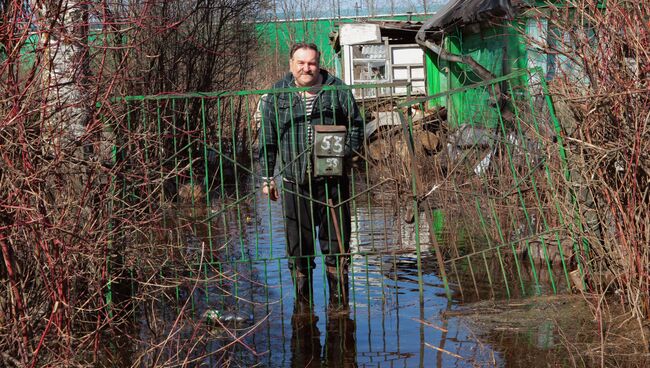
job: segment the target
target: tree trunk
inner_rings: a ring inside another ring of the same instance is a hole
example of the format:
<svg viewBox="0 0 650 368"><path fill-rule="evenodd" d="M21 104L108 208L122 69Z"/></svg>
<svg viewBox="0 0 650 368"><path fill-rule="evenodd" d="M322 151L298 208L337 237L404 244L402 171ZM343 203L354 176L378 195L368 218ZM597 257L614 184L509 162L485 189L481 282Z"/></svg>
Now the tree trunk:
<svg viewBox="0 0 650 368"><path fill-rule="evenodd" d="M89 61L88 28L88 2L73 0L59 2L54 0L42 3L41 14L43 20L49 20L50 27L46 27L42 30L40 39L47 51L44 78L46 104L43 113L43 118L48 128L45 132L56 150L62 149L70 144L74 144L78 148L85 133L86 127L92 116L92 100L88 94Z"/></svg>

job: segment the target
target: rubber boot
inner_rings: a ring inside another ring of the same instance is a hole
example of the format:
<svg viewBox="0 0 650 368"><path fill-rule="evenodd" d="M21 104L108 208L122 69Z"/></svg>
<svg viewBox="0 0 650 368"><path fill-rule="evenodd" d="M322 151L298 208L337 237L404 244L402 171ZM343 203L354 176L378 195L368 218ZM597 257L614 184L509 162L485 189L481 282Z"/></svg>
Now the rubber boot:
<svg viewBox="0 0 650 368"><path fill-rule="evenodd" d="M311 271L307 272L300 270L296 270L292 272L292 280L294 284L294 289L296 297L296 304L311 306L311 302L313 297L313 279Z"/></svg>
<svg viewBox="0 0 650 368"><path fill-rule="evenodd" d="M327 279L329 290L329 303L328 312L347 312L349 308L349 286L347 270L340 268L338 269L334 266L327 266Z"/></svg>

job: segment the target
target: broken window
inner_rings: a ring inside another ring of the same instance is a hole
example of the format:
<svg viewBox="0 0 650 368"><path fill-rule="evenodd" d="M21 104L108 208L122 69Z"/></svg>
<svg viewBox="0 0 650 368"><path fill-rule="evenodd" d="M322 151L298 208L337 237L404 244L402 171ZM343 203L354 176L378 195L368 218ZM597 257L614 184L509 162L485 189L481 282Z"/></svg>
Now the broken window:
<svg viewBox="0 0 650 368"><path fill-rule="evenodd" d="M425 94L425 80L424 57L422 49L417 45L412 44L402 45L391 45L388 40L384 38L383 43L376 43L349 45L345 46L346 58L346 83L351 84L376 84L398 82L411 83L412 87L411 94ZM402 87L378 87L374 89L365 89L364 91L356 90L355 97L360 98L394 94L407 95L407 86Z"/></svg>

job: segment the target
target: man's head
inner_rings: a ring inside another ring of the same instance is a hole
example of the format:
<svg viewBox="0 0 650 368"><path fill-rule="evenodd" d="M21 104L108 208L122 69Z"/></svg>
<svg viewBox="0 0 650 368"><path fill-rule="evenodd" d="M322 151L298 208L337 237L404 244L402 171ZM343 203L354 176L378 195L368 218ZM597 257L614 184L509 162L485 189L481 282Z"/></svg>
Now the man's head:
<svg viewBox="0 0 650 368"><path fill-rule="evenodd" d="M295 79L295 82L298 87L303 87L312 86L318 83L320 74L320 68L319 64L320 54L316 45L312 43L298 43L293 45L290 51L290 69Z"/></svg>

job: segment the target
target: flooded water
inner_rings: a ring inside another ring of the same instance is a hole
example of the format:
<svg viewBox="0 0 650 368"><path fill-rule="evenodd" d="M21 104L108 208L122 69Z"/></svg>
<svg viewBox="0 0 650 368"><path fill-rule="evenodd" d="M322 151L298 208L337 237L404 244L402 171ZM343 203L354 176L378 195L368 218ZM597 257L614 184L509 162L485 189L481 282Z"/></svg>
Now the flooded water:
<svg viewBox="0 0 650 368"><path fill-rule="evenodd" d="M253 321L263 321L247 340L248 347L238 346L233 353L238 361L269 367L392 367L469 366L487 364L496 360L491 349L483 347L472 337L471 332L455 319L440 320L440 313L453 307L453 303L448 300L441 280L431 272L424 272L419 283L416 252L406 251L413 248L413 226L402 226L396 216L379 207L357 208L353 221L352 252L365 254L354 256L350 273L350 313L332 315L327 312L327 288L323 267L318 258L314 278L313 311L295 310L291 279L285 259L254 263L252 267L236 269L239 276L250 280L238 284L238 300L227 298L220 308L231 308L236 305L238 311L253 314ZM278 203L271 204L270 209L264 199L257 197L257 213L270 215L271 222L262 221L245 225L245 233L258 235L256 252L258 257L271 257L282 252L271 247L281 247L284 242L282 209ZM422 270L432 270L433 257L422 257ZM376 253L388 249L404 251L393 255L381 255ZM421 229L420 236L428 236L428 228Z"/></svg>
<svg viewBox="0 0 650 368"><path fill-rule="evenodd" d="M453 312L462 307L458 287L450 291L454 297L450 299L438 274L434 256L428 245L429 227L425 217L419 224L420 262L415 251L417 240L414 225L405 224L400 213L390 207L366 201L354 211L351 251L354 255L350 271L350 313L327 313L328 294L322 258L318 257L314 277L313 310L295 308L291 277L284 256L284 226L281 204L269 202L257 194L251 194L249 200L223 212L223 204L211 207L214 228L200 230L201 223L193 224L194 234L188 235L188 249L201 247L204 259L214 259L214 264L202 264L197 273L204 280L189 286L176 288L176 312L182 305L189 327L180 330L178 339L197 339L190 349L191 366L322 367L453 367L516 366L519 361L512 358L511 351L514 346L523 356L534 351L537 356L551 354L558 344L553 344L555 330L552 325L536 330L513 334L478 332ZM218 311L225 315L237 315L248 321L234 325L208 327L203 315L208 311ZM142 312L139 319L141 341L152 340L150 321ZM172 326L179 323L176 313L163 311L173 308L163 303L159 306L162 320ZM143 365L156 365L152 357L146 357ZM180 348L166 352L173 356ZM521 342L531 335L528 342Z"/></svg>

